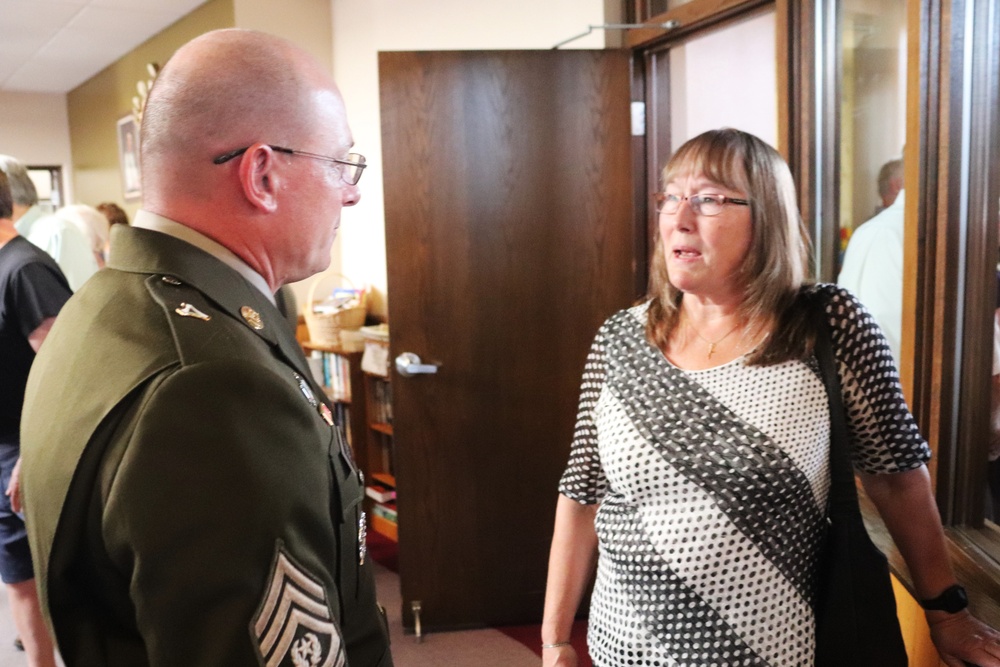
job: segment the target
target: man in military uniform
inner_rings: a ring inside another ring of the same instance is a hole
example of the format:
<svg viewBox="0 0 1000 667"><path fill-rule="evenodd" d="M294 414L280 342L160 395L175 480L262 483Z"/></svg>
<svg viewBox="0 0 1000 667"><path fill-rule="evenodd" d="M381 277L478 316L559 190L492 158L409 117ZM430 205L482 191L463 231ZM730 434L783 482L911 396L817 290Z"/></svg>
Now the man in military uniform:
<svg viewBox="0 0 1000 667"><path fill-rule="evenodd" d="M321 390L313 384L305 359L272 299L279 286L311 276L327 267L342 207L357 204L364 158L349 151L353 142L339 90L315 61L292 44L255 31L227 30L205 34L180 49L162 71L148 99L140 132L144 205L131 228L115 226L108 264L64 308L30 376L22 432L24 502L42 603L66 665L268 665L378 667L392 665L384 619L377 606L370 565L364 561L362 483Z"/></svg>

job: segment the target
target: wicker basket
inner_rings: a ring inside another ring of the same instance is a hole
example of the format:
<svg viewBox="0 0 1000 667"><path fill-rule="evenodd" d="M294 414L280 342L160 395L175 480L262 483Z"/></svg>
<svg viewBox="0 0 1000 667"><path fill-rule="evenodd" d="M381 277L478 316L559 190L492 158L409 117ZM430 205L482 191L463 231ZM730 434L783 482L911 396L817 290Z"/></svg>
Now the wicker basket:
<svg viewBox="0 0 1000 667"><path fill-rule="evenodd" d="M359 305L342 308L330 313L316 312L314 309L316 302L314 298L317 289L324 278L334 275L340 278L353 289L353 283L343 275L337 274L321 274L314 279L309 289L303 312L309 334L310 341L316 344L324 346L338 346L342 345L341 336L341 330L356 330L364 324L366 314L365 295L362 294Z"/></svg>

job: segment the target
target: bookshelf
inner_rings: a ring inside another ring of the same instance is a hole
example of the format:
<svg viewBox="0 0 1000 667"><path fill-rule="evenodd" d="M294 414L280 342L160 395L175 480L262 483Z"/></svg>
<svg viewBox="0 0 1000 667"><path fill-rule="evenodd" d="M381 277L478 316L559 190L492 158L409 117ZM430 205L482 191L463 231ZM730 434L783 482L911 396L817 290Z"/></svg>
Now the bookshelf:
<svg viewBox="0 0 1000 667"><path fill-rule="evenodd" d="M391 385L388 377L361 370L362 351L349 350L339 346L322 345L300 339L300 343L316 377L333 403L337 423L341 424L359 467L365 477L366 505L371 529L394 541L398 541L395 495Z"/></svg>
<svg viewBox="0 0 1000 667"><path fill-rule="evenodd" d="M363 374L367 420L366 437L366 455L370 468L367 476L369 480L366 490L370 505L371 529L394 541L398 541L398 524L397 520L393 450L393 440L391 384L388 377L367 372Z"/></svg>
<svg viewBox="0 0 1000 667"><path fill-rule="evenodd" d="M352 449L357 464L364 474L368 477L369 465L365 455L368 450L367 443L367 422L365 392L361 367L362 352L348 350L339 346L321 345L308 341L299 341L307 357L315 375L334 405L334 416L337 423L341 425L344 435Z"/></svg>

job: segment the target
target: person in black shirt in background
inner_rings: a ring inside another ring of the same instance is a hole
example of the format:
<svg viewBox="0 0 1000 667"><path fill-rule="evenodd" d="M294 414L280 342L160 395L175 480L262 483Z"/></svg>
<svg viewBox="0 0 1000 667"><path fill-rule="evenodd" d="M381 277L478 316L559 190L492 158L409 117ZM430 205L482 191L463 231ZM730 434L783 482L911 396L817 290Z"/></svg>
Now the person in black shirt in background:
<svg viewBox="0 0 1000 667"><path fill-rule="evenodd" d="M0 483L5 492L0 498L0 577L6 586L14 622L30 665L40 667L55 666L53 645L41 615L25 524L21 515L19 478L20 462L19 426L28 373L35 356L61 307L72 294L66 279L53 259L18 234L12 221L12 197L6 175L0 170L0 379Z"/></svg>

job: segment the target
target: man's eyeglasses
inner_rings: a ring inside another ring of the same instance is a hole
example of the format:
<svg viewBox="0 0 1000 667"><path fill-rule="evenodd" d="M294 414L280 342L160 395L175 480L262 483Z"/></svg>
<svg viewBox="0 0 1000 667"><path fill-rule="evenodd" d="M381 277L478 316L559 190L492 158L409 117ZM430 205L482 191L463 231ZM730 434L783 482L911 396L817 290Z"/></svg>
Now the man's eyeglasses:
<svg viewBox="0 0 1000 667"><path fill-rule="evenodd" d="M749 200L728 197L720 195L693 195L685 197L674 194L659 192L654 195L657 212L672 215L677 213L683 200L687 200L694 214L710 217L718 215L722 212L726 204L750 206Z"/></svg>
<svg viewBox="0 0 1000 667"><path fill-rule="evenodd" d="M343 159L335 158L289 148L272 145L268 145L273 151L294 155L302 156L334 163L341 165L341 176L348 185L356 185L360 179L363 171L367 167L365 157L357 153L350 153ZM246 152L250 148L248 146L225 153L212 159L214 164L222 164L235 158Z"/></svg>

